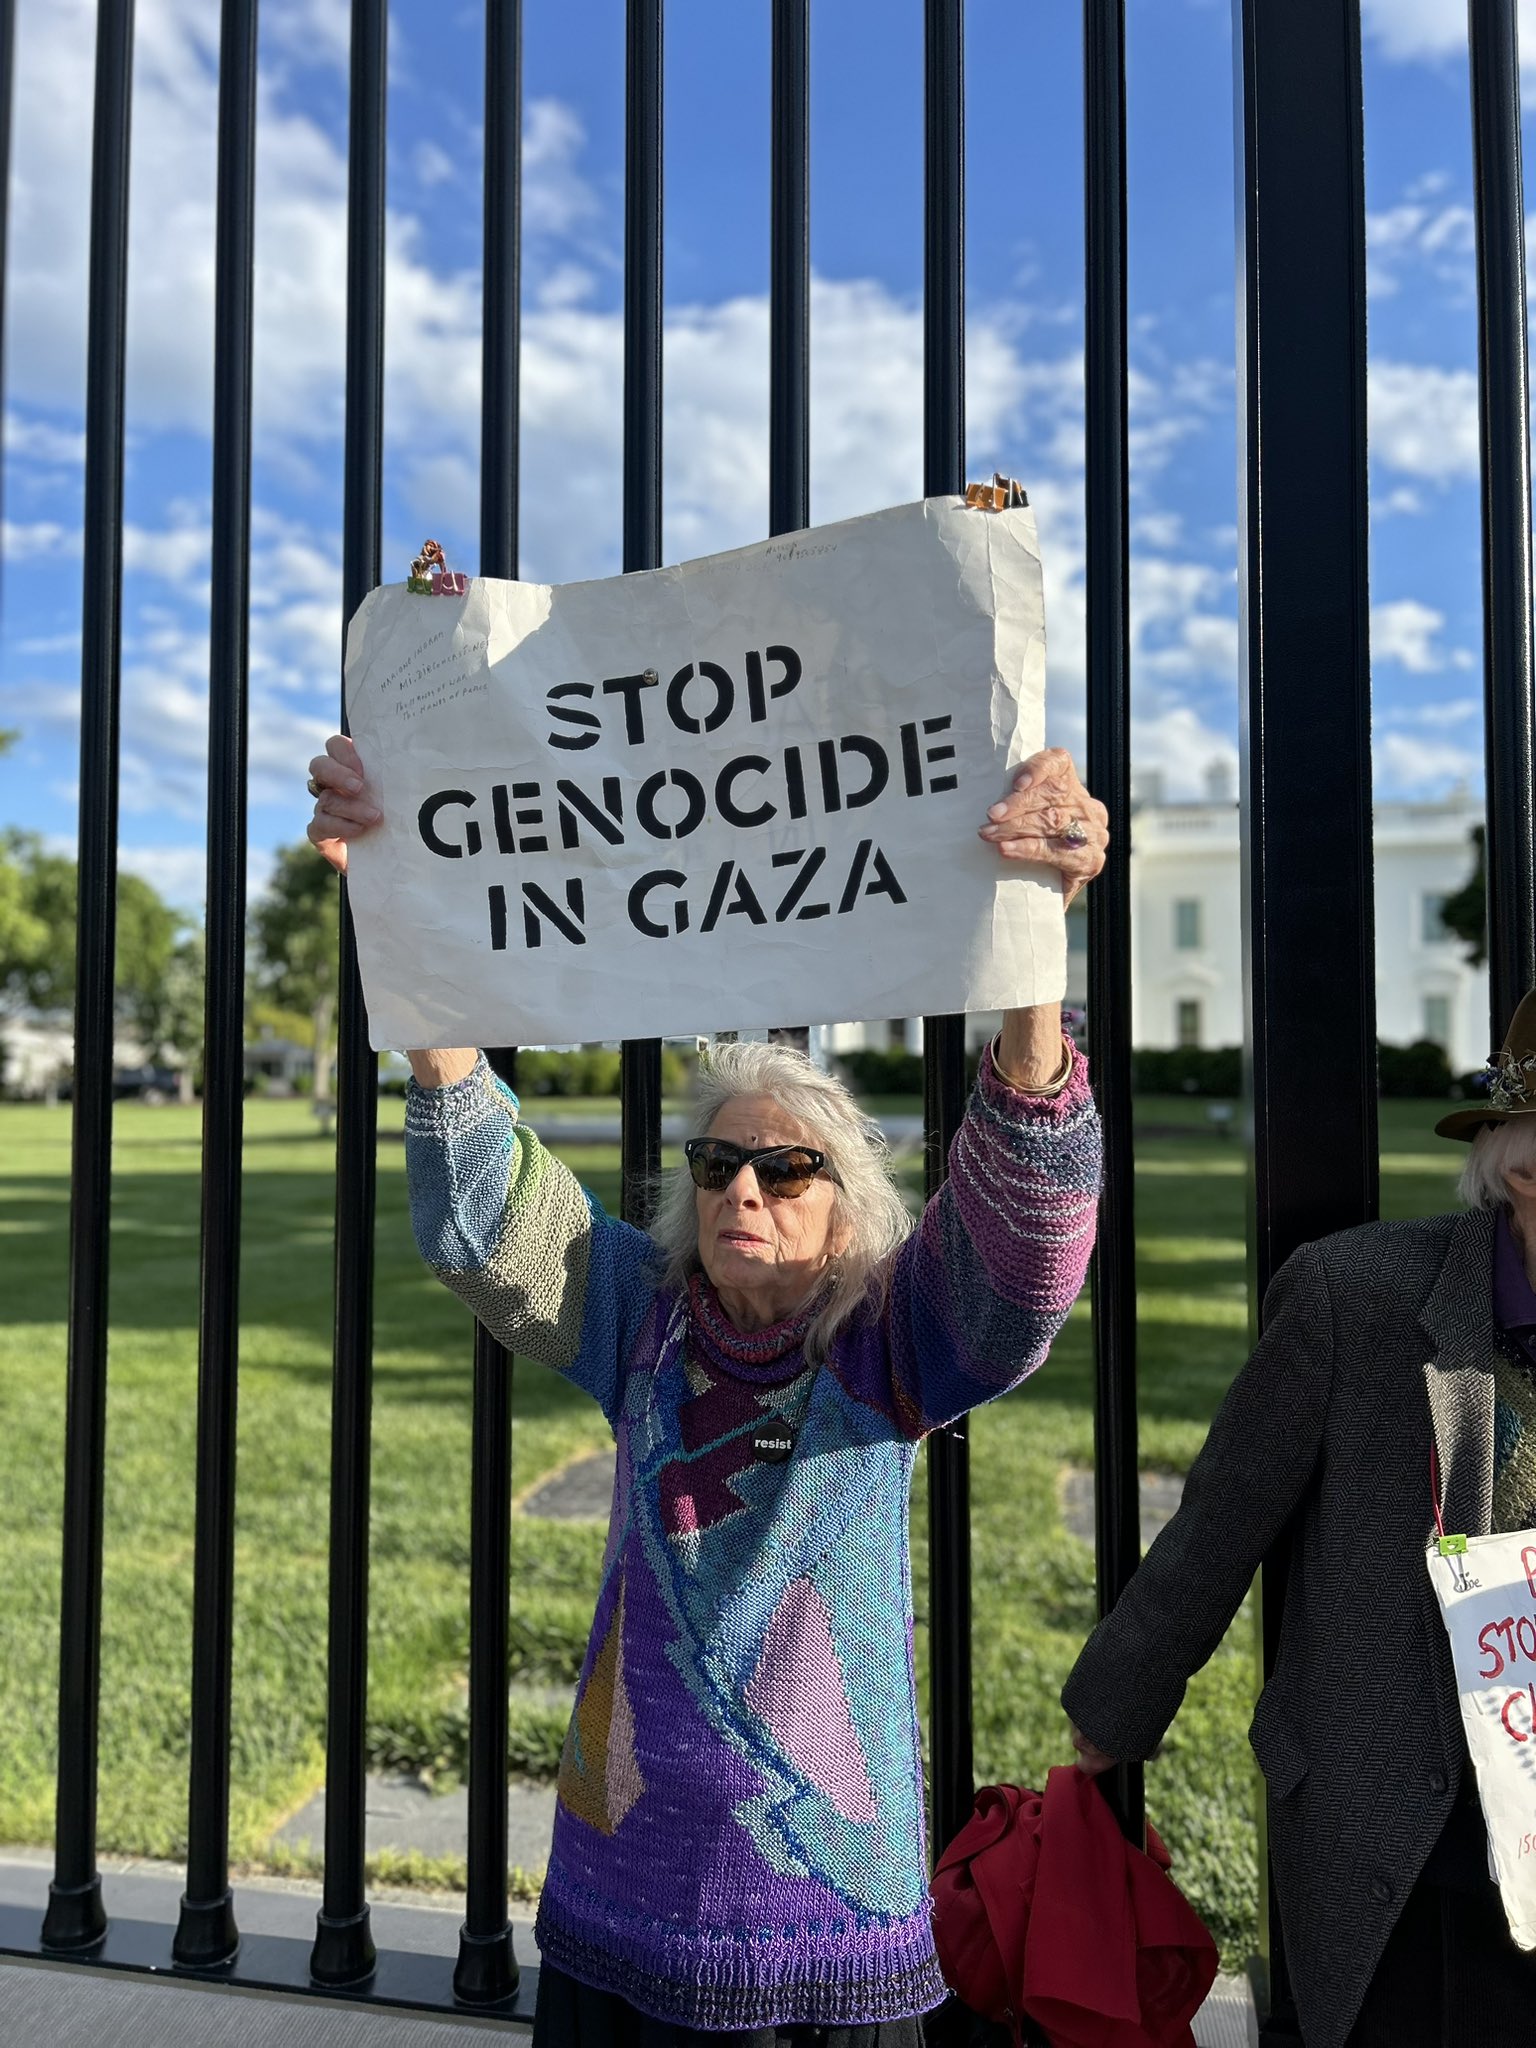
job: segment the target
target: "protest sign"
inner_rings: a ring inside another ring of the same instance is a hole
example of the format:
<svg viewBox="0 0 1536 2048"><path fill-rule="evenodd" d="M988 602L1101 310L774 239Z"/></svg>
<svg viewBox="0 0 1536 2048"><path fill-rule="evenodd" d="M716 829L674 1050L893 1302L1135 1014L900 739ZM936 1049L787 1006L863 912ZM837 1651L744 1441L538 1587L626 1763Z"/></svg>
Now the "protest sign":
<svg viewBox="0 0 1536 2048"><path fill-rule="evenodd" d="M1463 1722L1489 1836L1489 1867L1498 1884L1512 1937L1521 1950L1536 1950L1536 1530L1467 1538L1453 1536L1430 1544L1426 1560L1449 1636Z"/></svg>
<svg viewBox="0 0 1536 2048"><path fill-rule="evenodd" d="M403 1048L489 1043L553 1044L1000 1007L1061 997L1066 975L1060 876L1003 860L975 834L1020 762L1043 743L1045 653L1041 569L1031 510L982 511L941 497L662 570L564 586L444 577L442 596L386 585L367 597L349 628L345 675L349 723L385 823L353 845L348 878L374 1046Z"/></svg>

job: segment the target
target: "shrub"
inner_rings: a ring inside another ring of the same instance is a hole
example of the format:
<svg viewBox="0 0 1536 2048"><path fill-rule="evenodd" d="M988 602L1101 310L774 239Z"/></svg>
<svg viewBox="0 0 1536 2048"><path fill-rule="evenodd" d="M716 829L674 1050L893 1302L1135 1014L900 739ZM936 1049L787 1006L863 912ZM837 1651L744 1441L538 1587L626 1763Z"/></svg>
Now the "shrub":
<svg viewBox="0 0 1536 2048"><path fill-rule="evenodd" d="M1240 1047L1206 1048L1184 1047L1169 1049L1142 1049L1133 1053L1133 1090L1139 1094L1186 1094L1195 1096L1236 1098L1242 1091L1242 1051Z"/></svg>
<svg viewBox="0 0 1536 2048"><path fill-rule="evenodd" d="M923 1088L923 1064L921 1055L902 1047L857 1049L838 1055L838 1061L850 1086L860 1095L885 1095L920 1094Z"/></svg>
<svg viewBox="0 0 1536 2048"><path fill-rule="evenodd" d="M1410 1098L1447 1097L1452 1093L1453 1077L1445 1049L1433 1041L1419 1040L1405 1047L1381 1043L1378 1049L1378 1090L1382 1097Z"/></svg>

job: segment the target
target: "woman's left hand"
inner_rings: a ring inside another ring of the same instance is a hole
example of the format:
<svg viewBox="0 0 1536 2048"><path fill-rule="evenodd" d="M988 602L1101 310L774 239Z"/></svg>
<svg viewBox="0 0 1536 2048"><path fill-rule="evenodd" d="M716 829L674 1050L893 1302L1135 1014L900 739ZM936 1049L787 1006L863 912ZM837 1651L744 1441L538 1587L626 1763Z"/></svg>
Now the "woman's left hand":
<svg viewBox="0 0 1536 2048"><path fill-rule="evenodd" d="M1016 773L1009 797L992 806L979 836L995 845L1002 858L1040 863L1060 870L1064 880L1064 904L1069 904L1081 888L1103 869L1108 838L1108 810L1083 787L1070 754L1052 747L1030 756Z"/></svg>

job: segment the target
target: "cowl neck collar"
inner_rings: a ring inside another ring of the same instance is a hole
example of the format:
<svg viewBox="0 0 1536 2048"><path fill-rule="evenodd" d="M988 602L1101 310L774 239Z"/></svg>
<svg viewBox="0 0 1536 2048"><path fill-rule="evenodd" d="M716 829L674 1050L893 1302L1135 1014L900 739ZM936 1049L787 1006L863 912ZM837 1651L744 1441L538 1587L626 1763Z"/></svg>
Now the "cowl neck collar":
<svg viewBox="0 0 1536 2048"><path fill-rule="evenodd" d="M735 1377L776 1383L795 1376L803 1367L802 1350L807 1330L822 1304L819 1291L788 1318L749 1333L738 1330L724 1311L714 1287L703 1273L694 1273L689 1281L690 1332L695 1346L705 1361Z"/></svg>

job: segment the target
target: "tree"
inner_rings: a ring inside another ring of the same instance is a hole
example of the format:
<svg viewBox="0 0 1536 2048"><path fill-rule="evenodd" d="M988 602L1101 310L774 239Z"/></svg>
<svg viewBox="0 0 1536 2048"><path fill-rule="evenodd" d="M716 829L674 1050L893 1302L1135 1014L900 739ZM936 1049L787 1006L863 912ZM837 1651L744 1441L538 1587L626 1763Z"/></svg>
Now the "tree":
<svg viewBox="0 0 1536 2048"><path fill-rule="evenodd" d="M9 1008L17 999L17 993L39 969L47 951L50 936L47 925L31 905L28 874L9 842L0 842L0 1000Z"/></svg>
<svg viewBox="0 0 1536 2048"><path fill-rule="evenodd" d="M154 1056L177 1068L180 1100L185 1104L193 1100L195 1072L200 1063L203 1043L205 984L205 946L202 932L191 930L177 940L154 992L142 1000L139 1013L140 1033Z"/></svg>
<svg viewBox="0 0 1536 2048"><path fill-rule="evenodd" d="M262 996L285 1010L302 1011L309 1018L314 1054L314 1093L317 1101L329 1097L331 1055L337 993L340 928L338 879L305 842L278 849L273 875L253 914L252 933L258 958L257 983Z"/></svg>
<svg viewBox="0 0 1536 2048"><path fill-rule="evenodd" d="M75 952L78 881L76 862L66 855L48 851L38 835L13 831L0 836L0 1005L51 1012L70 1009L75 994ZM164 903L150 884L131 874L118 875L115 1008L119 1021L143 1035L161 997L162 983L186 923L180 914Z"/></svg>
<svg viewBox="0 0 1536 2048"><path fill-rule="evenodd" d="M1468 946L1467 959L1472 965L1482 965L1487 959L1486 831L1482 824L1473 828L1471 839L1475 860L1474 872L1461 889L1445 899L1442 909L1442 921L1448 929Z"/></svg>

